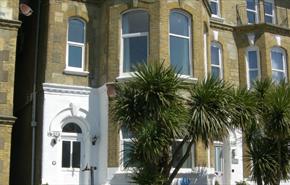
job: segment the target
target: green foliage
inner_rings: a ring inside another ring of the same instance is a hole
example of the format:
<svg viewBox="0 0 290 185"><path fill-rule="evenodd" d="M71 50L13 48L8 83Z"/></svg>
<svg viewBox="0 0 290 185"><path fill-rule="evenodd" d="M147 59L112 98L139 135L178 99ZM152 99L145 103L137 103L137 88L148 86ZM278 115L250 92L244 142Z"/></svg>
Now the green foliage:
<svg viewBox="0 0 290 185"><path fill-rule="evenodd" d="M221 184L217 181L215 181L215 185L219 185Z"/></svg>
<svg viewBox="0 0 290 185"><path fill-rule="evenodd" d="M235 183L237 184L235 185L247 185L249 184L245 181L240 181Z"/></svg>
<svg viewBox="0 0 290 185"><path fill-rule="evenodd" d="M156 63L153 65L142 65L137 67L137 70L131 80L117 85L116 90L117 95L114 104L114 109L115 117L121 127L126 128L134 135L133 143L130 148L129 159L124 166L127 167L137 165L132 177L133 181L141 185L156 184L162 184L166 180L165 167L169 165L170 155L170 148L174 138L182 138L186 132L185 127L187 120L187 111L185 107L184 98L180 96L179 91L187 88L186 86L173 69L164 67L163 64Z"/></svg>
<svg viewBox="0 0 290 185"><path fill-rule="evenodd" d="M251 121L250 120L243 130L246 143L247 143L248 149L246 157L251 161L250 167L253 180L255 180L260 185L262 184L277 185L280 181L289 179L290 166L289 164L290 160L288 151L287 150L287 141L290 137L290 88L288 84L284 82L277 84L272 83L269 79L262 81L258 81L254 84L254 88L251 93L254 98L255 106L255 115Z"/></svg>
<svg viewBox="0 0 290 185"><path fill-rule="evenodd" d="M258 131L259 124L255 124L258 118L257 107L256 95L250 92L246 89L234 89L230 84L218 79L210 77L204 80L192 84L186 83L176 74L174 69L167 67L157 62L152 65L144 65L138 66L136 71L131 79L126 82L118 83L116 87L116 96L113 109L116 120L121 128L127 129L135 136L132 140L133 143L128 150L129 159L124 165L125 167L136 166L132 178L133 182L142 185L170 185L187 158L188 158L193 144L199 140L203 142L207 146L214 140L226 138L229 130L235 128L242 128L249 134L246 134L246 140L249 144L259 135L264 135ZM172 173L170 171L177 156L185 146L187 147L183 155L177 163ZM172 155L171 147L175 138L182 140ZM262 91L259 96L263 96Z"/></svg>
<svg viewBox="0 0 290 185"><path fill-rule="evenodd" d="M208 147L208 144L214 140L218 139L222 139L228 135L228 130L232 127L232 123L229 118L232 116L232 107L231 107L233 99L232 88L230 85L218 79L209 77L209 79L198 82L190 89L191 96L189 101L190 117L191 115L189 131L191 135L204 142Z"/></svg>

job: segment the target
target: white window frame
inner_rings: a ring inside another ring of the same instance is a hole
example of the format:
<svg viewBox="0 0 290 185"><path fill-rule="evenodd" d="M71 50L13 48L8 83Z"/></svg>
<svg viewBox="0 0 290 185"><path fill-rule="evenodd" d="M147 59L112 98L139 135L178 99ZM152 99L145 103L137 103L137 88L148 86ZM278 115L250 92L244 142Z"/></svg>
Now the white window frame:
<svg viewBox="0 0 290 185"><path fill-rule="evenodd" d="M133 143L133 139L132 141L133 138L124 138L123 135L123 131L124 130L120 129L120 153L119 151L120 155L120 160L119 158L120 166L119 164L120 171L129 171L129 172L133 171L134 167L130 167L126 169L125 170L124 161L124 142L126 142Z"/></svg>
<svg viewBox="0 0 290 185"><path fill-rule="evenodd" d="M169 37L168 38L169 59L171 58L170 55L170 51L171 47L170 38L171 36L179 38L187 39L189 44L189 69L189 75L179 74L180 77L186 79L189 77L189 78L193 76L192 65L192 31L192 27L191 20L192 22L191 16L187 13L183 11L179 10L171 10L169 15L168 28ZM190 36L185 36L171 33L170 30L170 17L171 13L175 13L173 12L179 13L187 17L188 19L188 35ZM171 66L171 62L170 60L170 64Z"/></svg>
<svg viewBox="0 0 290 185"><path fill-rule="evenodd" d="M213 65L211 60L211 70L212 72L212 67L216 67L219 68L220 72L219 75L220 73L219 79L223 79L223 62L222 58L223 60L222 53L222 46L219 42L213 41L211 43L211 47L215 47L219 49L219 65L214 64ZM211 55L212 57L212 52Z"/></svg>
<svg viewBox="0 0 290 185"><path fill-rule="evenodd" d="M267 17L265 16L272 17L272 23L269 24L275 24L276 20L275 19L276 15L275 17L275 5L274 0L265 0L264 4L265 3L271 3L273 8L272 10L272 14L267 14L264 9L264 16ZM266 18L265 21L266 23Z"/></svg>
<svg viewBox="0 0 290 185"><path fill-rule="evenodd" d="M119 73L119 77L117 78L129 78L133 75L134 71L130 72L124 72L124 39L129 38L139 37L146 36L147 38L147 59L146 64L148 63L149 49L150 49L149 44L149 40L150 22L150 17L148 12L144 9L131 9L121 14L120 25L121 25L120 32L121 38L120 45L120 62ZM148 32L139 32L133 33L123 34L123 23L122 25L123 16L127 13L133 12L135 11L143 11L147 13L149 18L148 21Z"/></svg>
<svg viewBox="0 0 290 185"><path fill-rule="evenodd" d="M220 18L221 17L220 6L220 0L210 0L210 3L212 3L212 2L217 4L217 14L213 14L212 12L212 17L215 17Z"/></svg>
<svg viewBox="0 0 290 185"><path fill-rule="evenodd" d="M60 167L62 171L72 171L76 172L80 171L83 166L82 167L83 155L84 149L83 134L81 133L73 133L61 132L60 148L59 150L60 152ZM76 141L80 142L80 168L72 168L72 149L73 151L72 143L74 142ZM63 145L63 141L69 141L70 143L70 167L68 168L62 167L62 157ZM72 123L77 125L81 128L77 123ZM64 126L66 125L65 123ZM68 124L70 124L69 122ZM82 131L83 133L83 130Z"/></svg>
<svg viewBox="0 0 290 185"><path fill-rule="evenodd" d="M247 16L248 24L257 24L259 21L259 16L258 11L259 9L258 4L258 0L254 0L255 2L255 10L249 9L247 7L247 0L246 1L246 12L251 12L255 13L255 23L249 23L249 19Z"/></svg>
<svg viewBox="0 0 290 185"><path fill-rule="evenodd" d="M219 174L217 175L222 175L224 172L224 143L220 141L214 141L214 167L215 173ZM216 147L221 147L222 149L222 155L223 153L221 160L221 171L216 171Z"/></svg>
<svg viewBox="0 0 290 185"><path fill-rule="evenodd" d="M283 72L284 74L284 78L287 83L288 79L287 68L286 53L285 50L283 48L279 47L273 47L271 50L270 55L271 61L271 72L275 71L278 72ZM274 69L272 66L273 66L272 63L272 52L282 53L282 58L283 62L282 60L283 66L283 70L278 69Z"/></svg>
<svg viewBox="0 0 290 185"><path fill-rule="evenodd" d="M260 59L260 55L259 48L255 46L247 48L246 53L245 60L246 58L246 65L247 81L247 88L250 89L251 87L250 75L250 71L258 71L258 75L257 80L261 79ZM257 67L259 68L251 68L250 70L249 61L249 52L252 51L256 51L257 53Z"/></svg>
<svg viewBox="0 0 290 185"><path fill-rule="evenodd" d="M80 18L76 17L71 17L68 19L67 26L67 36L66 53L66 64L64 72L70 74L81 75L85 75L89 73L85 71L85 52L86 46L85 48L86 42L86 22ZM81 21L84 25L83 29L84 33L84 43L75 42L71 41L69 41L69 29L70 21L72 20L76 20ZM69 46L74 46L78 47L82 49L82 56L81 67L75 67L69 66Z"/></svg>

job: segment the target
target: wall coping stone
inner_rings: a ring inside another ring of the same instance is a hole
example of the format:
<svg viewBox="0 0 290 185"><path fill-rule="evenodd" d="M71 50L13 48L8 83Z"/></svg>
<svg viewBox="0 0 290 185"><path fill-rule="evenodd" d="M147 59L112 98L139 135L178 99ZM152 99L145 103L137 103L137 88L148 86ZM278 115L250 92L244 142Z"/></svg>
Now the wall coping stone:
<svg viewBox="0 0 290 185"><path fill-rule="evenodd" d="M22 22L18 20L14 20L2 19L0 17L0 29L2 28L6 29L4 28L9 29L16 30L21 26Z"/></svg>
<svg viewBox="0 0 290 185"><path fill-rule="evenodd" d="M261 32L269 32L275 34L283 35L285 36L289 36L290 34L290 29L288 28L281 27L276 25L273 25L265 23L260 23L262 24L247 25L243 25L234 27L235 31L239 32L243 32L245 33L258 31Z"/></svg>
<svg viewBox="0 0 290 185"><path fill-rule="evenodd" d="M0 115L0 125L13 125L17 118L13 116L10 116Z"/></svg>

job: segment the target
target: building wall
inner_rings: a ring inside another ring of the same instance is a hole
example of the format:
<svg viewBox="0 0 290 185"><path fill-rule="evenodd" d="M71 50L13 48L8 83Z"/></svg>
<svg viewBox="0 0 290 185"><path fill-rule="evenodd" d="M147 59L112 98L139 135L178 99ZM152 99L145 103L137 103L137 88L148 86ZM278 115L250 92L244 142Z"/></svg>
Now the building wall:
<svg viewBox="0 0 290 185"><path fill-rule="evenodd" d="M38 91L42 92L44 83L57 85L61 89L68 84L72 89L85 88L91 87L93 91L106 84L126 79L120 75L121 45L121 21L122 13L135 9L144 9L150 14L149 39L149 62L155 62L164 61L166 65L170 66L169 39L169 15L171 10L175 9L185 11L191 16L192 31L192 68L193 74L191 80L202 79L206 76L205 72L211 73L210 52L210 44L217 41L222 47L222 57L223 79L237 86L246 86L246 79L245 53L250 44L248 38L248 33L255 34L254 45L260 48L262 78L271 76L270 49L274 46L280 45L288 51L290 49L289 30L271 25L262 24L254 25L238 25L237 16L237 7L241 4L245 4L245 0L220 0L221 18L211 18L203 0L153 0L148 1L134 0L79 1L73 0L50 0L42 3L42 10L40 42L40 54L38 72ZM46 166L51 165L51 156L42 153L42 147L48 146L47 131L51 118L58 113L50 103L47 108L45 104L47 96L51 102L55 102L56 107L67 108L60 104L70 100L76 102L83 100L82 106L88 109L89 100L81 97L75 99L68 96L61 98L51 94L39 93L38 110L37 161L37 182L41 181L42 176L41 172L45 171ZM66 60L67 24L69 17L79 17L86 22L86 36L85 70L89 73L77 74L70 74L65 71ZM113 119L112 104L113 97L109 95L108 112L91 107L96 112L108 114L108 120L99 123L108 129L107 135L102 135L101 139L108 142L106 150L107 158L103 158L109 169L103 173L108 173L107 180L112 178L112 184L125 183L126 179L124 174L121 170L120 157L120 137L117 125ZM231 160L227 162L227 173L231 174L232 168L235 172L234 177L242 179L241 174L247 173L248 169L242 169L242 148L240 138L230 136L224 143L230 146L225 149L230 160L232 149L237 149L239 165L233 164ZM214 159L213 144L208 151L201 142L195 145L194 164L199 167L205 167L209 170L214 169ZM31 92L31 83L20 84L24 76L32 76L21 71L21 67L31 74L33 65L19 64L19 90L30 89L26 92L17 94L20 99L15 102L26 102L21 95L29 96ZM29 140L20 131L25 130L30 136L30 111L26 110L22 112L25 116L18 123L27 125L19 128L18 137L28 142L22 142L30 146ZM53 166L46 174L44 183L49 182L49 178L53 177ZM277 0L277 5L283 7L289 6L288 0ZM3 95L0 87L0 111L1 109L1 96L3 101L9 99L7 93ZM1 38L0 40L0 59L8 56L5 52L1 52ZM238 145L232 146L233 138L240 141ZM104 175L96 177L100 182L104 182ZM12 105L6 104L5 111L11 110ZM4 72L0 79L6 79L7 73ZM26 61L33 59L33 55L26 57ZM18 146L19 151L25 151L24 147ZM7 15L13 17L14 13L10 14L8 9ZM209 171L210 175L215 176L213 171ZM203 35L208 36L205 42ZM0 7L6 3L1 1ZM231 179L231 183L239 179ZM290 13L288 9L288 15L290 19ZM0 72L2 67L0 62ZM30 171L25 168L25 172ZM224 176L219 178L223 180Z"/></svg>
<svg viewBox="0 0 290 185"><path fill-rule="evenodd" d="M12 126L15 120L15 117L13 117L13 103L14 81L14 75L16 51L16 45L17 33L20 23L18 20L18 10L19 4L18 0L2 0L0 3L0 185L9 185L10 162L10 158L11 136Z"/></svg>

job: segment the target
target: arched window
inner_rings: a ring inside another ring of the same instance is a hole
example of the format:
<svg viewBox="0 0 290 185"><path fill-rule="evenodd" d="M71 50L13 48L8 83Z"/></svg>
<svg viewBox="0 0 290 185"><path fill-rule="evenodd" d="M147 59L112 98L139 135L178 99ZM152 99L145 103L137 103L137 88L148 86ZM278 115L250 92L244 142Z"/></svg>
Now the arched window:
<svg viewBox="0 0 290 185"><path fill-rule="evenodd" d="M191 75L191 20L189 16L183 12L174 10L175 11L171 11L170 16L170 34L169 32L170 40L170 58L171 66L173 66L176 70L178 72L183 75Z"/></svg>
<svg viewBox="0 0 290 185"><path fill-rule="evenodd" d="M222 49L220 44L216 42L212 42L211 45L211 75L216 78L222 79L223 78L222 63Z"/></svg>
<svg viewBox="0 0 290 185"><path fill-rule="evenodd" d="M84 70L85 50L85 22L78 18L70 18L68 22L67 41L67 54L66 58L67 58L66 66L66 70L71 71L82 71Z"/></svg>
<svg viewBox="0 0 290 185"><path fill-rule="evenodd" d="M286 55L285 50L279 47L275 47L271 49L271 55L272 73L272 80L275 82L279 82L284 79L287 80L286 65Z"/></svg>
<svg viewBox="0 0 290 185"><path fill-rule="evenodd" d="M73 123L68 123L63 127L62 132L62 168L80 168L81 160L81 137L82 131L80 127L77 124Z"/></svg>
<svg viewBox="0 0 290 185"><path fill-rule="evenodd" d="M148 42L149 20L149 16L147 12L143 10L133 10L135 11L130 11L122 15L122 52L121 73L132 72L135 66L143 63L147 63L148 49Z"/></svg>
<svg viewBox="0 0 290 185"><path fill-rule="evenodd" d="M260 79L260 62L259 49L256 47L251 47L247 49L246 57L246 61L247 77L247 85L249 89L252 87L254 81Z"/></svg>

